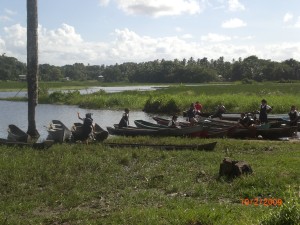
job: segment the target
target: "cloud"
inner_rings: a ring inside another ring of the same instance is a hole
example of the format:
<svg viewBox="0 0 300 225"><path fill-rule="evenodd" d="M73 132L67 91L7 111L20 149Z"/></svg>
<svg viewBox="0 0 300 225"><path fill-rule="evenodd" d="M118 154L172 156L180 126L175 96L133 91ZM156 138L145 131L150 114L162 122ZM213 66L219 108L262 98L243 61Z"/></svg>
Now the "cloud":
<svg viewBox="0 0 300 225"><path fill-rule="evenodd" d="M287 12L284 16L283 21L286 23L292 20L294 16L292 15L294 14L288 13Z"/></svg>
<svg viewBox="0 0 300 225"><path fill-rule="evenodd" d="M248 25L243 21L242 20L237 18L232 18L234 19L231 19L222 23L222 28L235 28L244 27Z"/></svg>
<svg viewBox="0 0 300 225"><path fill-rule="evenodd" d="M238 1L240 0L228 0L228 7L229 11L241 11L245 10L245 6Z"/></svg>
<svg viewBox="0 0 300 225"><path fill-rule="evenodd" d="M0 21L3 22L9 21L13 20L9 17L5 15L4 16L0 16Z"/></svg>
<svg viewBox="0 0 300 225"><path fill-rule="evenodd" d="M294 26L296 28L300 28L300 17L298 17L297 21Z"/></svg>
<svg viewBox="0 0 300 225"><path fill-rule="evenodd" d="M191 34L183 34L181 37L184 39L191 39L195 37Z"/></svg>
<svg viewBox="0 0 300 225"><path fill-rule="evenodd" d="M177 32L182 32L184 30L180 27L176 27L175 30Z"/></svg>
<svg viewBox="0 0 300 225"><path fill-rule="evenodd" d="M226 36L212 33L208 33L210 34L201 37L201 40L204 41L213 42L217 42L230 41L231 39L231 37Z"/></svg>
<svg viewBox="0 0 300 225"><path fill-rule="evenodd" d="M75 28L67 24L63 24L57 29L51 31L39 25L39 64L48 64L60 66L69 64L80 63L95 65L112 65L117 63L132 62L141 62L152 61L158 59L164 59L168 60L188 58L193 57L193 58L206 57L212 59L216 59L222 56L227 60L237 59L240 57L244 58L253 55L263 58L275 60L284 60L292 57L296 60L300 60L300 43L280 43L258 47L249 44L245 39L238 37L231 37L223 35L210 33L202 37L203 42L192 41L183 37L173 36L155 38L148 36L142 36L131 30L127 29L116 29L112 34L112 41L106 42L87 42L76 32ZM5 35L0 38L0 50L10 56L14 57L23 62L26 62L26 28L18 24L10 27L4 27ZM244 44L230 43L234 40L238 40Z"/></svg>
<svg viewBox="0 0 300 225"><path fill-rule="evenodd" d="M100 7L101 6L107 6L109 4L110 0L99 0Z"/></svg>
<svg viewBox="0 0 300 225"><path fill-rule="evenodd" d="M199 13L203 10L204 4L200 4L206 0L162 0L164 1L158 0L115 0L117 3L119 8L124 12L129 15L146 15L157 18L164 16L169 16L187 14L195 14ZM109 0L100 0L100 5L107 5L109 2Z"/></svg>
<svg viewBox="0 0 300 225"><path fill-rule="evenodd" d="M14 11L7 9L5 9L5 13L8 15L15 15L18 14Z"/></svg>
<svg viewBox="0 0 300 225"><path fill-rule="evenodd" d="M293 59L298 60L300 59L300 42L291 43L285 42L284 43L274 44L269 45L265 47L265 55L264 53L265 58L274 59L280 61L293 58Z"/></svg>

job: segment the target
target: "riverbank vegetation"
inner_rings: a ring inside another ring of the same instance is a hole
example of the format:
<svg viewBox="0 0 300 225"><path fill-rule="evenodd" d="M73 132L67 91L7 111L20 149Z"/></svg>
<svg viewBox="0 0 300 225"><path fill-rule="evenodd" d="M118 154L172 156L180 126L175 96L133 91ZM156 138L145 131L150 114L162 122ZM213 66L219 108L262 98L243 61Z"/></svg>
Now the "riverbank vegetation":
<svg viewBox="0 0 300 225"><path fill-rule="evenodd" d="M134 149L128 148L120 149L107 147L101 144L72 144L56 145L45 151L38 151L26 148L20 149L0 146L0 224L201 224L206 225L223 224L292 224L299 222L299 186L300 182L299 171L300 152L298 142L258 141L218 139L215 140L201 140L201 144L212 141L219 141L214 151L166 151L147 148ZM243 160L249 163L253 170L252 174L233 179L218 176L219 166L225 156L237 160ZM158 138L154 139L149 137L127 138L109 138L109 142L195 144L199 143L199 139L175 138ZM275 206L268 203L264 204L264 198L269 199L283 200L283 206ZM245 205L241 200L262 199L262 203Z"/></svg>
<svg viewBox="0 0 300 225"><path fill-rule="evenodd" d="M152 61L138 63L130 62L112 65L85 65L82 63L76 63L72 65L57 66L46 64L39 65L39 77L41 81L56 81L69 80L76 81L99 80L106 82L152 83L201 83L221 81L242 81L246 82L259 81L283 81L287 82L293 80L300 80L300 62L293 59L289 59L279 62L259 58L254 55L243 59L241 58L230 61L225 61L223 56L216 59L201 58L196 59L192 57L188 59L179 59L169 60L159 59ZM16 81L20 79L20 75L25 75L27 69L25 63L19 62L16 58L7 56L3 53L0 57L0 80L6 81L7 80Z"/></svg>
<svg viewBox="0 0 300 225"><path fill-rule="evenodd" d="M203 111L212 112L215 110L216 106L222 103L226 106L228 112L251 112L258 109L261 99L266 98L269 105L273 106L273 113L287 113L292 105L299 106L299 100L297 96L300 94L300 83L293 83L289 84L283 83L274 83L266 82L264 83L255 83L249 84L237 83L213 84L189 86L183 85L173 85L166 88L160 88L155 91L127 91L120 93L107 93L103 90L90 94L82 95L77 91L46 93L40 96L39 103L62 104L78 105L83 108L104 109L118 109L129 108L135 110L144 110L145 112L162 113L177 113L187 109L192 102L199 101L203 106Z"/></svg>

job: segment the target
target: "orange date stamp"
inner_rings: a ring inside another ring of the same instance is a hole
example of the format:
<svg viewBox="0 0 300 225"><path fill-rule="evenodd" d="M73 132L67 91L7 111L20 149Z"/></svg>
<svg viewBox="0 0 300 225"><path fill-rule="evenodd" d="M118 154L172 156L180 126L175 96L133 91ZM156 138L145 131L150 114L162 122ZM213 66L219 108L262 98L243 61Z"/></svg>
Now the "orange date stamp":
<svg viewBox="0 0 300 225"><path fill-rule="evenodd" d="M248 206L251 205L257 206L261 205L266 206L281 206L283 203L282 199L278 198L254 198L252 199L246 198L242 199L241 200L242 205Z"/></svg>

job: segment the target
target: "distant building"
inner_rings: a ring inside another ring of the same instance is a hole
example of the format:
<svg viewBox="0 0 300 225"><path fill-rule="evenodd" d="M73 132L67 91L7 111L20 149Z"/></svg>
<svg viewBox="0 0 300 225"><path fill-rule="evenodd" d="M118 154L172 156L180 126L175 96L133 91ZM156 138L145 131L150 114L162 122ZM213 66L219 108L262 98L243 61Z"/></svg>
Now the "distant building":
<svg viewBox="0 0 300 225"><path fill-rule="evenodd" d="M19 81L26 81L27 79L27 75L19 75Z"/></svg>
<svg viewBox="0 0 300 225"><path fill-rule="evenodd" d="M70 81L70 78L69 77L65 77L61 80L68 81Z"/></svg>
<svg viewBox="0 0 300 225"><path fill-rule="evenodd" d="M97 77L98 81L103 81L104 79L105 78L101 75L100 75Z"/></svg>

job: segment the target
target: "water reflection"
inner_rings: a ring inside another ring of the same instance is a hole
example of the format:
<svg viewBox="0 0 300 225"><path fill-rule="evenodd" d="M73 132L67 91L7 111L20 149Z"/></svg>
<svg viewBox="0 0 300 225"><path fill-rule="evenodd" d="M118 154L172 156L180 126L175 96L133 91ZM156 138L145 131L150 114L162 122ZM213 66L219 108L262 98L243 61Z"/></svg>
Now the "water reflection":
<svg viewBox="0 0 300 225"><path fill-rule="evenodd" d="M83 118L86 112L94 113L93 114L94 121L98 123L102 127L106 129L107 126L111 126L115 123L118 123L122 115L123 111L113 110L90 110L78 108L77 106L57 105L39 104L36 109L36 125L42 139L47 137L46 127L52 119L56 119L61 120L67 127L71 127L74 122L80 122L77 117L77 113L78 111ZM20 102L0 101L1 114L0 121L0 138L7 138L7 128L9 124L14 124L21 128L22 130L27 131L28 126L27 111L27 102ZM154 116L140 111L130 111L130 124L134 126L134 119L140 119L149 121L153 121L151 117Z"/></svg>

